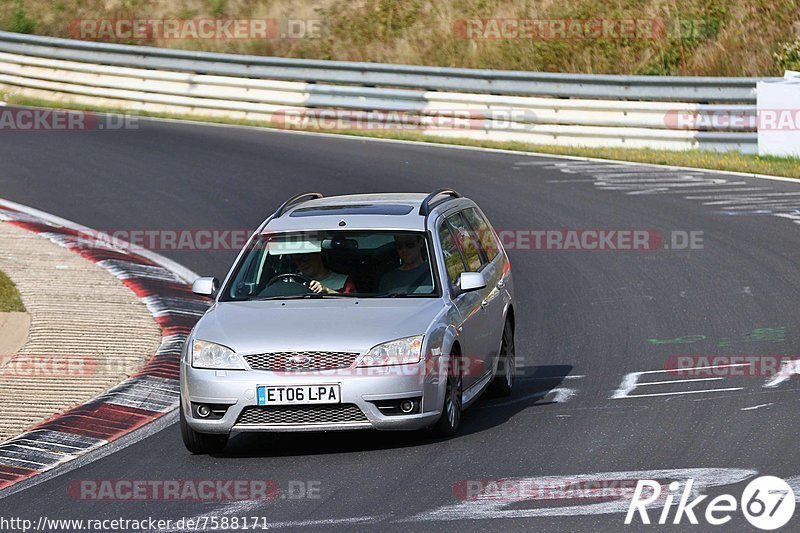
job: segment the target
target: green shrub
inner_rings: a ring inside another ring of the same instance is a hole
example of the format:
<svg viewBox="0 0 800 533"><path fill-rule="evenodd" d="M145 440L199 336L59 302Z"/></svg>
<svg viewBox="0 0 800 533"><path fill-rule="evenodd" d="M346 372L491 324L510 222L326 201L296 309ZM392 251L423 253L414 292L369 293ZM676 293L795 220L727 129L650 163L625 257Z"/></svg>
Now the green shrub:
<svg viewBox="0 0 800 533"><path fill-rule="evenodd" d="M10 29L10 31L20 33L27 33L25 34L33 33L35 26L34 21L28 18L25 8L21 0L16 0L13 8Z"/></svg>

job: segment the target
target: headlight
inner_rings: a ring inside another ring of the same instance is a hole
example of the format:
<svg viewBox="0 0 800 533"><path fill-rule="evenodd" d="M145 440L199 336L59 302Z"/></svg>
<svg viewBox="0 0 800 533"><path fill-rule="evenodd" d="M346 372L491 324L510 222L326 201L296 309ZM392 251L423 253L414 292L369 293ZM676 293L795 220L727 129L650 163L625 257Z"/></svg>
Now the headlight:
<svg viewBox="0 0 800 533"><path fill-rule="evenodd" d="M233 350L221 345L206 341L198 340L194 340L192 348L192 367L196 368L245 370L246 367L241 359Z"/></svg>
<svg viewBox="0 0 800 533"><path fill-rule="evenodd" d="M416 363L420 361L423 340L423 336L419 335L395 340L384 343L374 347L363 357L359 363L358 367L384 366Z"/></svg>

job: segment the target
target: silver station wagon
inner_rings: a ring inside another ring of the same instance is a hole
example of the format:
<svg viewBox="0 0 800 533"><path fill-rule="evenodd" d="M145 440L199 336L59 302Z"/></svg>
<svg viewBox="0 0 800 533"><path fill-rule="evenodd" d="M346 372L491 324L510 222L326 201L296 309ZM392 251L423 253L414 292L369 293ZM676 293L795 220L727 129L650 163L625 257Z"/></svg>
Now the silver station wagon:
<svg viewBox="0 0 800 533"><path fill-rule="evenodd" d="M254 232L221 285L214 277L195 280L193 292L214 298L214 303L195 326L184 347L181 360L181 431L186 446L192 453L213 453L223 450L232 431L323 431L352 429L405 430L431 428L444 437L457 433L463 410L489 388L499 395L511 394L514 371L514 293L509 260L497 236L477 204L452 190L439 190L429 194L372 194L326 197L318 193L300 194L288 200Z"/></svg>

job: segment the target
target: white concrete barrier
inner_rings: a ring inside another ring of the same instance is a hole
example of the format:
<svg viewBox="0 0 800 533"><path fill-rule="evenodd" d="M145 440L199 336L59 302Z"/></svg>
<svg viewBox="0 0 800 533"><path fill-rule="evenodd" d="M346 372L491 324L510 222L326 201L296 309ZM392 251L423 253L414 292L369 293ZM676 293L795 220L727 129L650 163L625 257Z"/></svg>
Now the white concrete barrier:
<svg viewBox="0 0 800 533"><path fill-rule="evenodd" d="M587 76L422 67L264 58L81 42L0 32L0 89L23 96L105 108L256 121L281 128L351 129L413 131L444 137L571 146L649 148L656 149L758 152L756 109L746 88L750 81L727 78L703 78L669 78L676 84L671 88L667 78L623 76ZM497 83L504 78L503 94L491 94L481 83ZM364 86L370 75L388 86ZM642 95L664 95L665 101L645 101ZM430 87L461 87L462 91L434 90ZM782 84L766 81L761 83L775 88ZM717 103L703 103L701 94ZM582 94L599 95L593 98L575 96ZM680 95L688 99L684 102L675 101Z"/></svg>

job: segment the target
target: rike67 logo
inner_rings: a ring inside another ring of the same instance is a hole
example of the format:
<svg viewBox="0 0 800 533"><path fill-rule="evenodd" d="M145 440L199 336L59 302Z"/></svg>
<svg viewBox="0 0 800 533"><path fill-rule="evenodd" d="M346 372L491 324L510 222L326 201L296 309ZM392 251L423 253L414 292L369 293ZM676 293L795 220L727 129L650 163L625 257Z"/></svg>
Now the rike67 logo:
<svg viewBox="0 0 800 533"><path fill-rule="evenodd" d="M775 530L787 524L794 514L796 502L792 488L785 480L772 476L761 476L751 481L745 488L739 500L729 494L719 495L706 502L702 513L704 501L710 496L693 493L692 489L694 482L693 478L686 481L681 490L681 483L677 481L670 482L665 492L657 480L638 480L624 523L628 525L637 522L637 517L644 524L678 524L687 523L695 525L699 523L698 516L705 519L706 524L721 525L728 523L732 518L732 514L741 511L752 526L762 530ZM648 511L660 508L662 509L652 521ZM673 507L677 507L671 517Z"/></svg>

